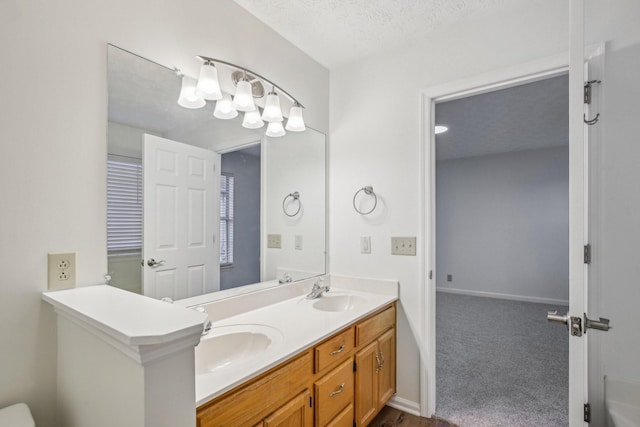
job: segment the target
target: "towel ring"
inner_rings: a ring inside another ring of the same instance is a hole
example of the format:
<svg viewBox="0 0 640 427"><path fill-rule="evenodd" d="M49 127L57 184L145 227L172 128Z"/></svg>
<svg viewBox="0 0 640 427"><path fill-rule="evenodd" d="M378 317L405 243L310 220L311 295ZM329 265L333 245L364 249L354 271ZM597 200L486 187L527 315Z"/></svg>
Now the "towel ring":
<svg viewBox="0 0 640 427"><path fill-rule="evenodd" d="M289 217L293 217L297 215L300 211L301 209L301 202L299 192L296 191L285 196L285 197L282 204L283 212ZM292 214L288 213L286 208L287 200L290 198L294 199L291 201L297 201L298 203L298 207L296 211Z"/></svg>
<svg viewBox="0 0 640 427"><path fill-rule="evenodd" d="M353 200L353 206L356 211L357 212L362 215L367 215L371 213L375 210L378 201L377 196L373 190L373 186L365 186L357 191L354 195ZM374 204L372 208L368 211L364 212L358 209L356 205L356 199L359 193L364 191L365 194L370 196L373 195L374 199Z"/></svg>

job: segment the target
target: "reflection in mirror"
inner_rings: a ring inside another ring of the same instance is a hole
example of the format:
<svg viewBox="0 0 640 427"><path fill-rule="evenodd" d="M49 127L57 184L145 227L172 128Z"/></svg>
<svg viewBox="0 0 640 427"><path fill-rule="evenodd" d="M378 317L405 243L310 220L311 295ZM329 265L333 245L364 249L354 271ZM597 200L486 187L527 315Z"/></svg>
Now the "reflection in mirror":
<svg viewBox="0 0 640 427"><path fill-rule="evenodd" d="M215 103L209 103L202 109L184 109L177 104L182 79L172 70L113 46L108 45L108 82L109 86L107 223L108 269L112 285L157 298L180 299L220 290L236 294L325 273L325 200L325 135L311 129L274 138L264 136L264 128L251 130L242 127L242 113L233 119L223 120L213 117ZM230 75L221 65L219 71L222 90L229 95L234 90ZM287 196L294 193L300 196L296 199Z"/></svg>

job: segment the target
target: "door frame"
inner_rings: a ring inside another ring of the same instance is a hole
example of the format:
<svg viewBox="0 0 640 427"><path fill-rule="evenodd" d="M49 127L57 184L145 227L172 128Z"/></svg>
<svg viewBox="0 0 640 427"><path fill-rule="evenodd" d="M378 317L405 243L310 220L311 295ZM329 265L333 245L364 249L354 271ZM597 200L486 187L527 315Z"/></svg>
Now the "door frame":
<svg viewBox="0 0 640 427"><path fill-rule="evenodd" d="M569 73L569 57L567 52L523 64L490 72L469 78L431 87L421 91L421 132L420 157L421 161L420 194L421 217L420 238L424 255L419 261L420 267L421 295L420 300L420 324L421 334L419 346L420 352L420 416L431 417L435 414L436 404L436 324L436 313L435 302L436 298L435 263L436 256L435 223L435 135L432 130L435 123L435 103L457 99L563 75ZM581 192L579 198L585 198Z"/></svg>

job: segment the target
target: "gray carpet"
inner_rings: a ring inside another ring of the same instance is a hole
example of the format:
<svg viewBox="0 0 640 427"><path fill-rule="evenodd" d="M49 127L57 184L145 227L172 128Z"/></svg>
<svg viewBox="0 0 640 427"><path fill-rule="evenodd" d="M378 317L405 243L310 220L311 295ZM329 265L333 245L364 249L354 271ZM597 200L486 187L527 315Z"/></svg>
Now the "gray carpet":
<svg viewBox="0 0 640 427"><path fill-rule="evenodd" d="M547 310L556 310L563 315L568 307L461 295L437 292L436 376L437 392L436 415L464 427L487 426L548 426L559 427L568 425L568 332L563 325L548 323L546 317Z"/></svg>

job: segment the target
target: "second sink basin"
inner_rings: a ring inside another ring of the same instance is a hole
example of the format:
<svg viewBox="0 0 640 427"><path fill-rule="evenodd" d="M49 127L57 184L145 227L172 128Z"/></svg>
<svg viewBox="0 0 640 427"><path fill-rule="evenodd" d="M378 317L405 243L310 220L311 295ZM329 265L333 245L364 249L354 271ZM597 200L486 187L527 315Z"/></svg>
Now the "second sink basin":
<svg viewBox="0 0 640 427"><path fill-rule="evenodd" d="M313 308L322 311L333 312L337 312L349 310L352 310L365 301L362 297L354 295L329 295L325 294L313 303Z"/></svg>
<svg viewBox="0 0 640 427"><path fill-rule="evenodd" d="M267 351L282 340L282 334L276 329L265 325L249 324L247 325L235 325L212 328L208 334L202 338L200 343L195 349L195 364L196 374L203 374L242 365L261 356Z"/></svg>

